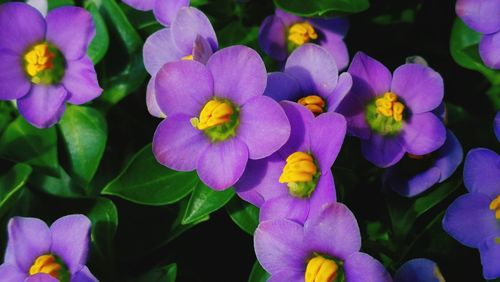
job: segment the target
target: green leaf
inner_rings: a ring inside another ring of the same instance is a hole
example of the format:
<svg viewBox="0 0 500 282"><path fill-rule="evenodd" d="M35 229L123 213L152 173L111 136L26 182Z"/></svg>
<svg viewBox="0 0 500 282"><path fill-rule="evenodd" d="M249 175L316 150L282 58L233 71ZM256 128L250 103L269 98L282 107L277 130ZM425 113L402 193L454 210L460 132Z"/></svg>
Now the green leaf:
<svg viewBox="0 0 500 282"><path fill-rule="evenodd" d="M216 191L210 188L200 181L199 181L192 193L185 212L184 216L182 220L182 224L188 224L197 221L202 218L219 209L225 205L235 194L232 188L221 191Z"/></svg>
<svg viewBox="0 0 500 282"><path fill-rule="evenodd" d="M91 13L96 29L96 34L89 46L87 53L90 58L95 65L100 62L105 55L109 47L109 36L107 28L105 22L96 5L92 2L85 2L85 8Z"/></svg>
<svg viewBox="0 0 500 282"><path fill-rule="evenodd" d="M0 177L0 218L4 215L7 210L16 202L21 191L28 178L32 171L31 167L27 165L21 163L14 166L5 174Z"/></svg>
<svg viewBox="0 0 500 282"><path fill-rule="evenodd" d="M252 268L249 278L248 282L263 282L267 281L270 276L269 275L262 267L258 261L255 261L255 262Z"/></svg>
<svg viewBox="0 0 500 282"><path fill-rule="evenodd" d="M0 138L0 157L17 162L23 162L52 175L57 176L59 170L58 166L57 147L57 136L55 127L44 129L39 129L32 126L25 121L22 117L19 117L8 125Z"/></svg>
<svg viewBox="0 0 500 282"><path fill-rule="evenodd" d="M285 0L274 0L275 5L279 8L287 12L301 16L307 17L320 16L326 16L348 14L357 13L368 9L369 5L369 0L323 0L307 1Z"/></svg>
<svg viewBox="0 0 500 282"><path fill-rule="evenodd" d="M235 197L226 205L226 209L232 220L244 231L250 235L254 236L253 235L259 223L259 209L252 205L243 201L237 197Z"/></svg>
<svg viewBox="0 0 500 282"><path fill-rule="evenodd" d="M174 263L167 265L160 268L154 269L143 275L138 278L137 280L135 279L132 281L143 282L173 282L176 280L177 270L177 265Z"/></svg>
<svg viewBox="0 0 500 282"><path fill-rule="evenodd" d="M474 31L465 25L461 19L457 17L453 25L450 40L450 52L455 61L460 65L465 68L478 71L488 78L492 84L496 85L500 84L500 71L493 70L484 65L479 55L478 45L482 36L481 34Z"/></svg>
<svg viewBox="0 0 500 282"><path fill-rule="evenodd" d="M135 203L150 205L167 205L178 201L190 193L195 186L198 180L194 172L184 172L174 171L167 168L158 163L153 154L151 145L148 145L137 153L119 176L106 185L102 192L104 194L117 196Z"/></svg>
<svg viewBox="0 0 500 282"><path fill-rule="evenodd" d="M241 22L232 22L219 31L218 34L220 48L222 48L234 45L246 45L257 49L258 45L257 41L259 28L256 26L249 27L243 26Z"/></svg>
<svg viewBox="0 0 500 282"><path fill-rule="evenodd" d="M38 189L43 191L48 194L53 195L64 198L83 198L87 196L87 192L70 177L62 167L58 167L58 177L56 177L40 173L34 172L31 176L28 183L30 187Z"/></svg>
<svg viewBox="0 0 500 282"><path fill-rule="evenodd" d="M85 183L89 183L96 172L105 149L107 138L107 126L106 121L99 111L88 107L74 106L68 106L59 124L60 128L66 148L69 154L70 172L74 177Z"/></svg>
<svg viewBox="0 0 500 282"><path fill-rule="evenodd" d="M47 0L48 4L48 10L50 11L56 8L64 6L74 6L75 4L76 3L72 0Z"/></svg>
<svg viewBox="0 0 500 282"><path fill-rule="evenodd" d="M114 204L111 200L104 198L97 198L87 214L92 223L91 240L94 245L101 256L106 257L110 256L113 252L112 247L113 245L118 223L118 213Z"/></svg>

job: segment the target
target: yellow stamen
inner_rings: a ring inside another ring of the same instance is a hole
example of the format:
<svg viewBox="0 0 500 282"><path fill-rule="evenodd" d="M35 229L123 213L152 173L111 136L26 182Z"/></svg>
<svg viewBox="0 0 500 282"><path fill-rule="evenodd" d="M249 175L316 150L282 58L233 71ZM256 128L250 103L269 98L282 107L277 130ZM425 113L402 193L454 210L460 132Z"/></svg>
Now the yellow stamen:
<svg viewBox="0 0 500 282"><path fill-rule="evenodd" d="M44 273L49 275L57 279L58 279L59 271L63 268L60 264L56 262L56 258L52 255L48 254L47 255L43 255L38 257L30 268L29 271L29 276L34 275L40 273Z"/></svg>
<svg viewBox="0 0 500 282"><path fill-rule="evenodd" d="M234 112L232 105L227 102L216 100L210 100L203 108L200 113L199 118L193 118L190 120L192 125L196 128L200 130L204 130L210 128L221 125L230 121L232 116Z"/></svg>
<svg viewBox="0 0 500 282"><path fill-rule="evenodd" d="M397 100L397 95L391 92L386 92L382 97L375 99L375 103L377 107L376 109L378 113L384 115L382 116L391 117L396 121L402 121L403 117L403 114L405 107L402 103Z"/></svg>
<svg viewBox="0 0 500 282"><path fill-rule="evenodd" d="M55 56L55 54L51 53L49 49L49 45L46 43L41 43L36 45L29 51L24 55L26 73L30 76L33 83L37 84L41 82L40 78L36 76L41 72L53 67L52 60Z"/></svg>
<svg viewBox="0 0 500 282"><path fill-rule="evenodd" d="M434 269L434 275L438 280L440 282L446 282L440 270L437 266L437 264Z"/></svg>
<svg viewBox="0 0 500 282"><path fill-rule="evenodd" d="M490 204L489 206L490 210L495 211L495 218L500 220L500 195L498 195Z"/></svg>
<svg viewBox="0 0 500 282"><path fill-rule="evenodd" d="M338 266L336 262L332 260L327 259L321 256L317 256L309 260L306 268L305 277L305 282L332 282L336 278L338 270Z"/></svg>
<svg viewBox="0 0 500 282"><path fill-rule="evenodd" d="M301 152L296 152L287 157L286 164L279 179L279 183L301 182L308 182L313 180L313 176L317 173L317 168L315 164L312 156L307 153Z"/></svg>
<svg viewBox="0 0 500 282"><path fill-rule="evenodd" d="M316 39L318 38L318 36L311 24L307 22L302 22L300 23L296 23L292 25L289 29L289 31L288 40L295 44L299 46Z"/></svg>
<svg viewBox="0 0 500 282"><path fill-rule="evenodd" d="M319 96L315 95L309 95L298 100L298 103L304 106L310 110L313 114L318 115L324 112L324 109L326 104L323 99Z"/></svg>
<svg viewBox="0 0 500 282"><path fill-rule="evenodd" d="M194 60L193 55L187 55L183 57L182 56L181 60L193 60L193 58Z"/></svg>

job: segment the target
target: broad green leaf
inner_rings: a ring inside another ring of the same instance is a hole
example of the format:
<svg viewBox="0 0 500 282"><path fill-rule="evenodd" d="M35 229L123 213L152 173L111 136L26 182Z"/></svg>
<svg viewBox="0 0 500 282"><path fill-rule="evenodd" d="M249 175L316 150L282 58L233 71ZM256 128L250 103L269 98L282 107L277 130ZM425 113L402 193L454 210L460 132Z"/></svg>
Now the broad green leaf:
<svg viewBox="0 0 500 282"><path fill-rule="evenodd" d="M0 219L8 209L17 201L19 194L24 186L28 178L32 171L31 167L25 164L19 163L14 166L5 174L0 177Z"/></svg>
<svg viewBox="0 0 500 282"><path fill-rule="evenodd" d="M253 235L258 225L259 221L259 209L251 204L245 202L237 197L235 197L226 205L226 209L232 220L244 231L250 235L254 236Z"/></svg>
<svg viewBox="0 0 500 282"><path fill-rule="evenodd" d="M109 45L109 36L105 22L97 7L94 3L89 1L84 4L86 8L92 15L96 29L96 34L94 38L90 44L87 53L91 59L94 64L99 63L105 55L108 49Z"/></svg>
<svg viewBox="0 0 500 282"><path fill-rule="evenodd" d="M160 268L154 269L136 279L130 281L139 282L173 282L176 280L177 270L177 265L174 263L167 265Z"/></svg>
<svg viewBox="0 0 500 282"><path fill-rule="evenodd" d="M182 224L188 224L196 221L223 207L234 195L234 191L230 188L223 191L215 191L199 181L192 193L183 218L182 220Z"/></svg>
<svg viewBox="0 0 500 282"><path fill-rule="evenodd" d="M366 10L369 6L369 0L324 0L306 1L284 0L274 0L275 5L279 8L287 12L298 15L308 17L316 16L349 14L356 13Z"/></svg>
<svg viewBox="0 0 500 282"><path fill-rule="evenodd" d="M87 191L82 188L79 184L75 182L62 167L58 167L58 175L57 177L40 173L34 172L31 176L29 180L29 186L41 190L48 194L64 198L82 198L87 196Z"/></svg>
<svg viewBox="0 0 500 282"><path fill-rule="evenodd" d="M39 129L32 126L25 121L22 117L19 117L8 125L0 138L0 157L18 162L23 162L57 177L58 173L57 136L55 127L44 129Z"/></svg>
<svg viewBox="0 0 500 282"><path fill-rule="evenodd" d="M241 44L242 45L246 45L257 49L258 45L257 41L259 28L256 26L249 27L243 26L241 22L237 21L238 22L233 22L226 26L218 32L218 36L220 48Z"/></svg>
<svg viewBox="0 0 500 282"><path fill-rule="evenodd" d="M153 154L151 145L148 145L137 153L119 176L106 185L102 192L104 194L117 196L135 203L150 205L167 205L178 201L191 192L196 185L198 178L194 172L184 172L174 171L167 168L158 163Z"/></svg>
<svg viewBox="0 0 500 282"><path fill-rule="evenodd" d="M49 11L59 7L66 6L74 6L75 4L76 3L72 0L47 0L48 4L48 9Z"/></svg>
<svg viewBox="0 0 500 282"><path fill-rule="evenodd" d="M95 245L100 255L105 256L112 254L112 248L118 223L118 213L115 206L111 200L104 198L97 198L89 210L87 214L92 223L91 238L92 243Z"/></svg>
<svg viewBox="0 0 500 282"><path fill-rule="evenodd" d="M85 183L89 183L92 179L98 167L106 146L107 136L107 124L105 119L100 112L90 107L74 106L68 106L59 124L66 149L68 153L70 170L71 174L79 180Z"/></svg>
<svg viewBox="0 0 500 282"><path fill-rule="evenodd" d="M500 71L493 70L484 65L479 55L478 46L482 35L474 31L465 25L461 19L457 17L453 25L450 40L450 51L452 56L457 63L463 67L480 72L490 80L492 84L496 85L500 84Z"/></svg>
<svg viewBox="0 0 500 282"><path fill-rule="evenodd" d="M255 261L255 262L252 268L248 281L251 282L263 282L267 281L270 276L269 275L262 267L258 261Z"/></svg>

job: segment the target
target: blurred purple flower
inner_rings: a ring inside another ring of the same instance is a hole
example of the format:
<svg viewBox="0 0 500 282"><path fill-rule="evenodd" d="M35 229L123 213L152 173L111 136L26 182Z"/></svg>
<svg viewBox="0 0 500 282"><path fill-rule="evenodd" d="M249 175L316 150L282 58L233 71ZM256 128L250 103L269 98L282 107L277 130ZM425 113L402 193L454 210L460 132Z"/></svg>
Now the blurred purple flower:
<svg viewBox="0 0 500 282"><path fill-rule="evenodd" d="M336 198L335 188L331 168L339 152L345 136L346 128L346 120L338 113L326 113L315 118L309 110L293 102L283 101L281 104L286 113L291 126L290 139L281 149L269 157L261 160L249 161L243 177L235 185L235 189L240 197L260 208L260 221L285 218L302 223L312 214L318 213L322 206L326 203L334 202Z"/></svg>
<svg viewBox="0 0 500 282"><path fill-rule="evenodd" d="M101 94L102 90L99 86L93 64L86 53L89 45L95 34L95 28L91 16L86 10L76 7L64 7L53 10L44 18L40 12L29 5L22 3L8 3L0 6L0 72L0 100L10 100L17 99L17 104L20 114L30 123L39 128L50 127L58 121L64 112L66 102L73 104L83 104L95 98Z"/></svg>
<svg viewBox="0 0 500 282"><path fill-rule="evenodd" d="M154 15L157 20L163 25L168 26L173 22L179 10L184 7L188 7L190 3L190 0L123 0L123 2L132 7L138 10L144 11L148 11L153 10Z"/></svg>
<svg viewBox="0 0 500 282"><path fill-rule="evenodd" d="M146 97L147 107L151 115L158 117L165 117L165 115L158 106L155 89L155 78L157 73L163 65L169 62L181 60L194 60L205 64L210 56L218 49L217 37L213 28L209 20L202 12L195 8L183 7L178 12L171 26L157 31L147 38L143 48L143 55L145 68L152 77L148 83Z"/></svg>
<svg viewBox="0 0 500 282"><path fill-rule="evenodd" d="M401 266L395 274L394 282L446 282L437 264L433 261L428 259L422 258L417 258L406 262Z"/></svg>
<svg viewBox="0 0 500 282"><path fill-rule="evenodd" d="M459 141L451 131L447 129L447 136L444 145L434 152L421 156L411 155L409 154L398 163L385 171L383 178L384 186L389 187L402 196L409 197L414 197L426 191L437 183L441 183L450 177L461 163L463 158L463 151Z"/></svg>
<svg viewBox="0 0 500 282"><path fill-rule="evenodd" d="M20 217L13 217L8 224L8 242L5 255L5 261L0 267L0 276L3 281L20 281L33 282L37 281L52 282L89 282L98 281L85 265L89 248L89 242L91 223L89 219L83 215L74 214L62 217L55 221L50 228L42 221L36 218Z"/></svg>
<svg viewBox="0 0 500 282"><path fill-rule="evenodd" d="M333 58L324 48L314 44L305 44L293 51L287 60L285 65L284 72L277 72L268 74L268 83L264 94L273 98L277 101L287 100L297 102L305 106L316 115L326 112L330 112L334 111L351 88L352 84L352 79L349 73L344 73L339 76L337 67Z"/></svg>
<svg viewBox="0 0 500 282"><path fill-rule="evenodd" d="M302 225L286 219L270 220L261 222L255 232L254 241L255 250L258 261L271 276L268 281L306 282L321 281L375 282L393 281L380 262L365 253L359 252L361 245L361 236L357 222L353 214L345 205L338 203L331 203L323 206L319 213L311 217Z"/></svg>
<svg viewBox="0 0 500 282"><path fill-rule="evenodd" d="M380 167L392 166L400 160L406 152L415 155L424 155L434 151L444 144L446 137L446 130L442 122L432 111L441 104L444 92L443 80L439 74L430 68L419 64L405 64L397 68L392 75L386 67L376 60L359 51L355 56L348 70L352 77L353 83L351 90L339 105L338 112L344 115L347 120L349 133L360 138L361 142L363 155L371 162Z"/></svg>
<svg viewBox="0 0 500 282"><path fill-rule="evenodd" d="M343 39L347 32L348 28L348 22L346 18L323 19L306 19L286 13L280 9L276 9L275 14L267 17L261 25L259 32L259 44L266 54L278 61L285 61L290 53L291 53L298 47L306 43L316 43L326 49L334 58L339 69L344 69L349 64L349 56L348 51Z"/></svg>
<svg viewBox="0 0 500 282"><path fill-rule="evenodd" d="M455 7L457 15L465 22L465 24L475 31L481 33L483 35L479 44L479 53L484 63L489 67L495 69L500 69L500 1L496 0L458 0Z"/></svg>
<svg viewBox="0 0 500 282"><path fill-rule="evenodd" d="M483 274L486 279L494 279L500 277L500 264L497 263L500 258L500 156L493 151L483 148L477 148L470 151L467 155L464 166L464 183L469 193L461 196L454 201L448 208L442 222L444 230L455 239L466 246L479 249L483 266Z"/></svg>
<svg viewBox="0 0 500 282"><path fill-rule="evenodd" d="M262 95L266 86L266 71L263 61L255 51L245 46L233 46L217 51L211 56L206 65L195 61L178 61L165 64L159 71L156 77L156 89L159 108L168 116L158 127L153 138L153 152L159 162L172 169L183 171L196 170L202 181L215 190L229 189L241 176L249 158L254 160L264 158L275 152L287 141L290 134L290 126L286 116L279 104L270 98Z"/></svg>

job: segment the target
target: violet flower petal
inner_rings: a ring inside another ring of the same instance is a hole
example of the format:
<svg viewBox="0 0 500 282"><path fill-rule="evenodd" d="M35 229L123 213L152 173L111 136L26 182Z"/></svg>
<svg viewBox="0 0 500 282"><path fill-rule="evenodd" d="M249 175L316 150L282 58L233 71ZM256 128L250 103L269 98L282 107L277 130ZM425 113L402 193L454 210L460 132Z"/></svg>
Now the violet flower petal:
<svg viewBox="0 0 500 282"><path fill-rule="evenodd" d="M10 264L5 263L5 264L0 265L0 277L5 281L23 281L27 278L28 274L19 270L17 266Z"/></svg>
<svg viewBox="0 0 500 282"><path fill-rule="evenodd" d="M18 99L22 97L28 93L31 87L31 84L22 68L22 64L20 64L20 56L11 52L12 51L5 50L0 53L0 100L7 100ZM0 11L1 14L1 8Z"/></svg>
<svg viewBox="0 0 500 282"><path fill-rule="evenodd" d="M489 237L485 240L479 245L479 249L481 261L483 268L483 274L484 278L488 280L492 280L500 277L500 264L498 263L500 260L500 243L497 241L500 240L499 233L497 233L496 236Z"/></svg>
<svg viewBox="0 0 500 282"><path fill-rule="evenodd" d="M103 90L99 85L96 72L93 64L89 57L85 56L79 60L67 62L67 68L63 79L61 82L66 90L68 91L68 97L67 102L79 105L90 101L101 95Z"/></svg>
<svg viewBox="0 0 500 282"><path fill-rule="evenodd" d="M89 267L84 266L79 272L75 273L71 280L71 282L98 282L99 280L92 274L88 268Z"/></svg>
<svg viewBox="0 0 500 282"><path fill-rule="evenodd" d="M399 142L397 137L385 137L377 134L373 134L369 140L361 140L361 146L362 152L365 158L377 166L383 168L391 166L398 162L403 156L405 152L404 148Z"/></svg>
<svg viewBox="0 0 500 282"><path fill-rule="evenodd" d="M483 148L476 148L471 150L470 150L466 157L464 165L464 183L469 192L481 193L493 199L500 194L500 157L498 154L491 150Z"/></svg>
<svg viewBox="0 0 500 282"><path fill-rule="evenodd" d="M500 50L500 31L495 33L483 35L479 44L479 51L481 58L486 65L491 68L496 69L500 69L500 52L497 50Z"/></svg>
<svg viewBox="0 0 500 282"><path fill-rule="evenodd" d="M258 39L259 45L263 51L267 54L272 58L279 61L285 61L288 55L287 48L286 27L282 20L276 16L272 15L265 18L260 27Z"/></svg>
<svg viewBox="0 0 500 282"><path fill-rule="evenodd" d="M345 137L347 124L344 117L338 113L328 112L318 116L311 122L310 131L310 141L311 147L310 149L316 160L322 173L329 172L333 164L339 153Z"/></svg>
<svg viewBox="0 0 500 282"><path fill-rule="evenodd" d="M190 54L190 52L183 52L177 48L174 42L172 37L172 33L170 28L164 28L154 33L147 38L144 44L143 51L143 58L145 67L149 74L153 76L160 70L162 66L169 62L180 60L183 57Z"/></svg>
<svg viewBox="0 0 500 282"><path fill-rule="evenodd" d="M138 10L144 11L148 11L153 9L157 0L123 0L123 2L132 7Z"/></svg>
<svg viewBox="0 0 500 282"><path fill-rule="evenodd" d="M440 169L441 173L439 181L440 183L449 178L455 171L458 167L462 161L463 157L463 150L461 145L459 141L455 135L449 130L447 130L447 135L445 143L437 152L437 158L434 165Z"/></svg>
<svg viewBox="0 0 500 282"><path fill-rule="evenodd" d="M292 196L288 193L280 197L274 198L264 202L260 209L259 218L260 222L271 220L275 220L284 219L291 220L302 225L308 217L310 209L310 203L309 199L299 198Z"/></svg>
<svg viewBox="0 0 500 282"><path fill-rule="evenodd" d="M361 252L357 252L350 255L344 262L345 280L351 282L392 282L392 278L380 262L369 255Z"/></svg>
<svg viewBox="0 0 500 282"><path fill-rule="evenodd" d="M346 72L345 72L341 74L340 74L337 85L335 89L332 94L327 97L327 103L328 111L332 112L337 110L338 107L347 95L351 89L352 87L352 78L350 74Z"/></svg>
<svg viewBox="0 0 500 282"><path fill-rule="evenodd" d="M268 282L281 282L285 281L290 282L303 282L304 280L304 271L285 270L276 273L270 277L267 281Z"/></svg>
<svg viewBox="0 0 500 282"><path fill-rule="evenodd" d="M176 17L180 9L184 7L188 7L190 3L190 0L169 0L165 1L159 0L154 4L153 11L155 17L162 25L168 26L172 24Z"/></svg>
<svg viewBox="0 0 500 282"><path fill-rule="evenodd" d="M151 115L161 118L165 118L166 116L161 110L159 106L156 98L155 81L156 77L151 77L151 78L148 83L146 91L146 103L148 111Z"/></svg>
<svg viewBox="0 0 500 282"><path fill-rule="evenodd" d="M333 176L330 170L321 175L318 182L316 187L309 200L310 200L309 217L317 215L321 213L325 204L330 204L328 203L336 202L336 191Z"/></svg>
<svg viewBox="0 0 500 282"><path fill-rule="evenodd" d="M290 123L291 129L289 138L286 144L282 146L278 152L283 159L285 159L291 154L298 151L306 152L310 150L311 145L310 144L309 132L310 128L310 123L314 120L314 116L311 111L304 107L296 103L287 101L282 101L280 103L284 110Z"/></svg>
<svg viewBox="0 0 500 282"><path fill-rule="evenodd" d="M495 0L458 0L456 3L455 9L458 16L469 26L476 31L483 33L493 33L500 30L500 17L498 16L500 11L500 2Z"/></svg>
<svg viewBox="0 0 500 282"><path fill-rule="evenodd" d="M28 277L24 282L59 282L59 280L47 274L43 273L39 273Z"/></svg>
<svg viewBox="0 0 500 282"><path fill-rule="evenodd" d="M435 272L438 268L437 264L433 261L428 259L422 258L417 258L408 261L401 266L397 271L394 278L394 282L440 282Z"/></svg>
<svg viewBox="0 0 500 282"><path fill-rule="evenodd" d="M400 141L403 145L407 152L416 155L424 155L433 152L442 146L446 139L446 129L441 121L437 116L430 112L418 114L412 115L409 120L405 121L402 131L399 136Z"/></svg>
<svg viewBox="0 0 500 282"><path fill-rule="evenodd" d="M274 100L279 102L283 100L293 101L296 102L300 98L302 94L298 83L296 79L285 73L281 72L273 72L268 74L267 79L267 85L264 94L266 96L272 97Z"/></svg>
<svg viewBox="0 0 500 282"><path fill-rule="evenodd" d="M171 27L172 35L173 40L180 51L186 53L190 54L197 36L202 36L209 42L213 50L218 50L218 45L217 38L214 30L209 20L205 14L196 8L188 7L184 7L179 10Z"/></svg>
<svg viewBox="0 0 500 282"><path fill-rule="evenodd" d="M376 96L382 95L390 90L392 77L390 71L382 64L378 61L368 56L362 52L358 52L354 57L348 69L348 71L351 75L353 79L352 95L356 95L358 100L366 102Z"/></svg>
<svg viewBox="0 0 500 282"><path fill-rule="evenodd" d="M64 112L65 104L68 94L66 90L63 86L55 86L33 85L29 93L17 101L18 108L20 113L28 122L37 127L42 128L47 128L58 122Z"/></svg>

